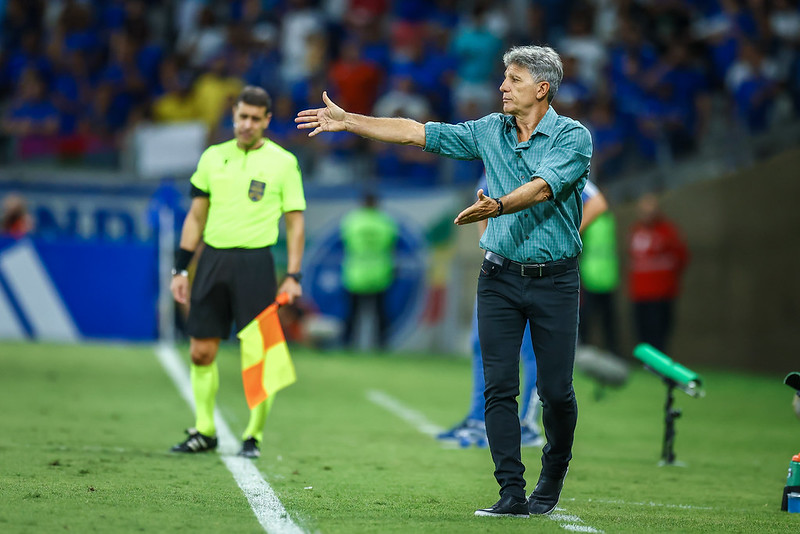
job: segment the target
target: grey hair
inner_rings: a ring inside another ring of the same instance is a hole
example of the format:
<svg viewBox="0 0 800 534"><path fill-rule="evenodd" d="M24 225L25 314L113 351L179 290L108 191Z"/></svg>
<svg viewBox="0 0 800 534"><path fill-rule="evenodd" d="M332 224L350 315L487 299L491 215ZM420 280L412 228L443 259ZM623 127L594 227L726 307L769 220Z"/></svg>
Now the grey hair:
<svg viewBox="0 0 800 534"><path fill-rule="evenodd" d="M547 98L548 104L552 101L558 91L563 75L563 66L559 54L552 48L545 46L516 46L508 50L503 56L503 62L506 67L513 64L527 68L535 82L547 81L550 86Z"/></svg>

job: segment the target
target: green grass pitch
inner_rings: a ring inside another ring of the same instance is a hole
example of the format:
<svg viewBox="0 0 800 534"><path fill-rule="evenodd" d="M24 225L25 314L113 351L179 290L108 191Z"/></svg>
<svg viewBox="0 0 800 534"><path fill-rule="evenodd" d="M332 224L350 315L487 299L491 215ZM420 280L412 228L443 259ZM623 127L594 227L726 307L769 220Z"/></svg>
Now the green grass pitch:
<svg viewBox="0 0 800 534"><path fill-rule="evenodd" d="M703 370L708 396L697 400L676 392L676 405L684 411L677 423L676 455L687 467L658 467L662 440L665 387L654 375L637 370L623 389L610 391L598 402L589 379L576 375L579 415L573 460L560 505L560 515L554 518L498 519L473 517L473 509L490 505L498 498L489 453L484 449L448 449L366 397L368 390L379 390L444 428L464 415L469 391L470 363L464 358L431 355L323 353L293 348L299 382L279 394L267 424L262 456L255 464L296 523L308 533L469 533L566 532L565 524L578 525L585 532L672 532L713 533L800 532L800 515L778 511L790 457L800 451L800 426L791 409L791 390L781 383L782 376L759 376ZM217 454L181 456L167 452L194 420L189 408L161 367L151 345L75 345L0 343L0 533L101 532L264 532L239 487ZM219 409L235 433L241 433L247 420L235 346L226 345L220 355ZM524 449L529 492L538 477L539 450Z"/></svg>

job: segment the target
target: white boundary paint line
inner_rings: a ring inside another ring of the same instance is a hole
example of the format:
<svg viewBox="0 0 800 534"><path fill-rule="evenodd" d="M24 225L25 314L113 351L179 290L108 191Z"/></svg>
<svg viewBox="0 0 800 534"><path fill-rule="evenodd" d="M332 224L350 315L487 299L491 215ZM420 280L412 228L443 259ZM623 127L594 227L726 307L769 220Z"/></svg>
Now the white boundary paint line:
<svg viewBox="0 0 800 534"><path fill-rule="evenodd" d="M385 393L378 390L368 390L366 393L368 400L384 408L413 426L421 433L434 437L443 432L443 428L429 421L423 414L404 405L399 401Z"/></svg>
<svg viewBox="0 0 800 534"><path fill-rule="evenodd" d="M567 514L565 510L561 508L556 508L556 510L546 516L549 519L558 523L560 527L566 530L574 532L583 532L595 534L602 534L604 531L588 525L583 524L584 522L579 516L571 514Z"/></svg>
<svg viewBox="0 0 800 534"><path fill-rule="evenodd" d="M238 451L239 443L218 410L215 410L215 417L219 442L220 457L245 495L253 511L264 530L271 534L305 534L304 530L294 523L273 490L250 459L235 456ZM175 348L163 343L156 346L156 353L160 362L187 403L194 409L194 403L189 376Z"/></svg>
<svg viewBox="0 0 800 534"><path fill-rule="evenodd" d="M631 502L620 500L596 499L591 498L586 500L586 502L593 502L607 504L616 504L632 506L660 507L669 508L674 508L690 510L712 510L715 508L713 507L679 504L674 504L651 502ZM575 502L578 500L573 498L568 500Z"/></svg>

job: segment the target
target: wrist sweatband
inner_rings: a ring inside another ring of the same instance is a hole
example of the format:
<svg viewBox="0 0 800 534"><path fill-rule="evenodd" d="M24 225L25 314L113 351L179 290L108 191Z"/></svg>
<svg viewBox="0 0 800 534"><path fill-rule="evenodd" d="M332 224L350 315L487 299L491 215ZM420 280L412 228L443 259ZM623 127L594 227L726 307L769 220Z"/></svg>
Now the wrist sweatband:
<svg viewBox="0 0 800 534"><path fill-rule="evenodd" d="M180 272L186 270L193 256L194 251L190 251L179 247L175 254L175 270Z"/></svg>

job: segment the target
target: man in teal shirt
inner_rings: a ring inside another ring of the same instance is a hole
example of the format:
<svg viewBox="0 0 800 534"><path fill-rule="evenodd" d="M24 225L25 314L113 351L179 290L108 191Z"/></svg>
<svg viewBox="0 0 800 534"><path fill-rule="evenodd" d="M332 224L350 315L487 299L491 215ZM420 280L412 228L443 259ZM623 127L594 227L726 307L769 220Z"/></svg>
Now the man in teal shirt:
<svg viewBox="0 0 800 534"><path fill-rule="evenodd" d="M487 434L501 497L494 506L476 511L475 516L526 516L551 513L558 502L571 455L577 412L572 379L578 323L579 282L577 259L582 247L579 230L582 214L581 194L589 172L592 144L589 132L577 121L558 115L550 105L564 74L560 56L550 47L527 46L512 48L504 54L505 75L501 87L503 112L455 125L438 123L421 124L408 119L368 117L345 112L323 93L324 108L301 111L295 119L300 129L311 129L310 137L325 131L347 131L380 141L417 146L455 159L483 159L490 191L499 196L490 199L479 189L476 202L458 215L454 222L460 225L490 219L480 243L486 251L478 282L478 323L486 384L485 407ZM519 351L524 330L529 322L539 375L538 386L543 405L543 422L547 443L543 449L541 474L532 495L526 500L524 472L520 451L520 428L516 398L519 394Z"/></svg>

